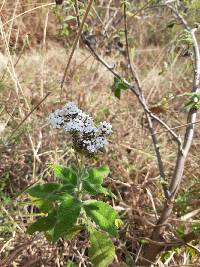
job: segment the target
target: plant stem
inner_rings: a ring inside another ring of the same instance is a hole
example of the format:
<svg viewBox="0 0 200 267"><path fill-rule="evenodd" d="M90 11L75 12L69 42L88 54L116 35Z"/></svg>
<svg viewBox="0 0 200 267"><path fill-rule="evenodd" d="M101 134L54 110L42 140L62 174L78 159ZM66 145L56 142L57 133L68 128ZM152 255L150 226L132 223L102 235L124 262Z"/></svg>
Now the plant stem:
<svg viewBox="0 0 200 267"><path fill-rule="evenodd" d="M82 177L84 168L83 167L83 160L81 156L80 158L76 152L75 154L76 160L78 172L77 173L77 186L78 190L77 193L77 197L80 201L81 200L82 194L81 195L82 187Z"/></svg>

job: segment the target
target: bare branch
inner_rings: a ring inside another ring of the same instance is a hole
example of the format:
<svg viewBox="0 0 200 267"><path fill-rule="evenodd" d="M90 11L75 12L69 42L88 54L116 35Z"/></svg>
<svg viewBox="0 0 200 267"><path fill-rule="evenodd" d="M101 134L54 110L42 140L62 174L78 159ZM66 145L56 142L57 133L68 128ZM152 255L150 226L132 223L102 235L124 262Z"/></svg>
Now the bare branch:
<svg viewBox="0 0 200 267"><path fill-rule="evenodd" d="M87 7L82 21L77 34L74 42L72 48L67 64L65 69L63 77L61 83L61 87L60 100L62 97L64 83L67 73L69 67L73 56L78 42L80 37L86 20L90 11L93 1L94 0L89 0L88 6ZM78 20L78 17L77 18Z"/></svg>
<svg viewBox="0 0 200 267"><path fill-rule="evenodd" d="M135 86L130 84L127 80L123 78L114 70L115 66L111 66L103 59L99 56L95 50L90 44L90 43L84 35L82 35L82 39L83 41L87 46L92 54L97 60L98 61L116 77L124 82L130 89L135 95L144 109L145 113L146 112L156 121L168 131L172 136L175 141L180 145L181 145L181 140L179 136L164 122L150 111L148 108L148 107L144 101L144 97L143 97Z"/></svg>
<svg viewBox="0 0 200 267"><path fill-rule="evenodd" d="M157 223L159 225L166 224L172 212L176 195L179 190L183 175L185 164L190 148L192 144L194 133L194 129L196 121L197 113L197 109L191 108L188 113L186 130L184 138L183 145L179 147L177 155L176 165L174 171L171 181L169 191L170 191L170 195L169 199L165 203L161 215ZM199 46L195 34L196 29L192 29L187 22L179 12L175 8L170 5L165 5L171 9L174 14L180 21L183 25L186 30L190 33L193 41L194 57L194 76L192 89L191 91L195 93L199 92L200 72L200 57ZM144 257L151 261L155 261L157 254L163 249L158 245L154 245L153 249L149 244L144 252ZM162 233L165 227L155 227L151 237L152 240L159 241ZM142 264L147 264L149 263L144 261Z"/></svg>

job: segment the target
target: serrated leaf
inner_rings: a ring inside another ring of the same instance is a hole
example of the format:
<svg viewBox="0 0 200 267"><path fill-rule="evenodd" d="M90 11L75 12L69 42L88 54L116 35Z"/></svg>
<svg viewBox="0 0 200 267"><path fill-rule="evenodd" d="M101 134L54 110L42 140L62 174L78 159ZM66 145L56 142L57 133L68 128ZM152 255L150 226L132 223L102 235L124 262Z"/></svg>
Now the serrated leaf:
<svg viewBox="0 0 200 267"><path fill-rule="evenodd" d="M61 198L61 196L59 194L60 190L62 187L62 185L55 183L48 183L46 184L39 185L41 184L39 184L32 187L26 191L30 196L43 199L49 201L47 200L51 201L60 200Z"/></svg>
<svg viewBox="0 0 200 267"><path fill-rule="evenodd" d="M39 208L40 211L48 213L51 209L52 211L53 206L53 203L49 201L41 199L42 198L38 198L32 197L30 195L31 201L33 204L34 205L38 208Z"/></svg>
<svg viewBox="0 0 200 267"><path fill-rule="evenodd" d="M84 190L90 194L92 194L94 195L98 193L102 193L106 195L110 195L109 194L108 190L101 185L102 184L105 177L108 176L109 172L110 172L109 167L105 165L106 166L101 166L103 167L89 169L85 176L82 180L83 186L83 190Z"/></svg>
<svg viewBox="0 0 200 267"><path fill-rule="evenodd" d="M56 213L54 212L50 214L46 217L39 218L39 219L28 227L27 232L28 233L31 235L35 232L37 231L41 232L45 231L44 232L49 230L53 228L55 224L56 220Z"/></svg>
<svg viewBox="0 0 200 267"><path fill-rule="evenodd" d="M90 229L90 233L89 238L91 245L91 246L89 249L89 257L91 261L95 267L107 267L113 260L115 256L115 248L111 240L109 239L107 235L97 231L94 229Z"/></svg>
<svg viewBox="0 0 200 267"><path fill-rule="evenodd" d="M104 202L100 201L92 200L88 200L90 201L85 201L83 204L83 208L85 209L87 216L91 218L101 229L107 232L111 235L113 236L117 236L117 228L115 224L116 219L118 219L118 215L116 211L111 206Z"/></svg>
<svg viewBox="0 0 200 267"><path fill-rule="evenodd" d="M76 173L73 168L67 168L61 165L57 164L51 164L49 165L54 172L54 175L58 178L62 180L65 185L67 185L72 188L75 188L77 184L77 177Z"/></svg>
<svg viewBox="0 0 200 267"><path fill-rule="evenodd" d="M57 221L54 228L53 235L53 239L54 243L56 241L62 236L68 233L74 225L75 224L80 213L81 207L81 202L77 199L71 196L68 196L61 204L58 210L57 219Z"/></svg>
<svg viewBox="0 0 200 267"><path fill-rule="evenodd" d="M91 172L92 172L93 177L100 177L102 180L103 183L103 179L109 175L110 171L109 167L107 166L109 165L104 165L98 168L92 168Z"/></svg>
<svg viewBox="0 0 200 267"><path fill-rule="evenodd" d="M102 183L105 177L107 177L110 171L108 166L106 165L103 166L99 167L100 168L95 168L89 169L88 173L89 175L88 179L91 180L95 181L95 183L103 184Z"/></svg>
<svg viewBox="0 0 200 267"><path fill-rule="evenodd" d="M88 181L83 181L82 186L83 186L83 190L90 194L90 195L94 195L98 193L101 193L105 195L110 195L109 191L105 188L98 184L96 184L91 181L92 182Z"/></svg>

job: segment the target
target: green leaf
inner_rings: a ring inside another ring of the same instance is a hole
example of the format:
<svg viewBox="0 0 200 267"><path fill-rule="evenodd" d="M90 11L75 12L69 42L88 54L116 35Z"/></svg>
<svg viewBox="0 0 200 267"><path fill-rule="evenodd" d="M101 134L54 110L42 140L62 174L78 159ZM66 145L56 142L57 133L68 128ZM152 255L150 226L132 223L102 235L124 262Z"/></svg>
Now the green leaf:
<svg viewBox="0 0 200 267"><path fill-rule="evenodd" d="M89 181L83 181L83 190L90 194L90 195L94 195L98 193L101 193L105 195L110 195L110 192L105 188L98 184L93 183Z"/></svg>
<svg viewBox="0 0 200 267"><path fill-rule="evenodd" d="M117 236L117 228L115 223L118 218L118 215L116 211L109 205L108 204L101 201L91 200L87 201L86 200L83 204L83 208L85 209L87 216L91 218L101 229L107 232L111 235L113 236Z"/></svg>
<svg viewBox="0 0 200 267"><path fill-rule="evenodd" d="M111 87L114 92L114 94L119 100L121 95L121 90L125 90L129 89L129 87L125 82L120 79L116 77L114 77L114 82L112 86L113 87Z"/></svg>
<svg viewBox="0 0 200 267"><path fill-rule="evenodd" d="M41 232L45 231L44 232L49 230L53 228L55 224L56 220L56 213L54 212L50 214L46 217L39 218L39 219L28 227L27 232L28 233L31 235L35 232L37 231Z"/></svg>
<svg viewBox="0 0 200 267"><path fill-rule="evenodd" d="M67 261L69 262L67 263L66 267L77 267L79 266L71 261Z"/></svg>
<svg viewBox="0 0 200 267"><path fill-rule="evenodd" d="M110 171L108 166L107 165L103 165L105 166L102 166L98 168L93 168L88 170L88 177L87 175L86 179L91 180L93 180L95 183L102 184L103 181L105 177L107 177Z"/></svg>
<svg viewBox="0 0 200 267"><path fill-rule="evenodd" d="M31 197L30 195L31 201L40 211L48 213L51 209L52 210L53 207L53 203L49 201L44 200L39 198Z"/></svg>
<svg viewBox="0 0 200 267"><path fill-rule="evenodd" d="M121 219L116 219L115 222L115 224L118 230L123 224L123 223Z"/></svg>
<svg viewBox="0 0 200 267"><path fill-rule="evenodd" d="M102 187L101 183L102 184L105 177L108 176L109 172L110 172L109 167L105 165L106 166L101 166L103 167L89 169L88 171L82 180L83 186L83 190L84 190L90 194L92 194L94 195L98 193L102 193L106 195L110 195L110 194L106 188Z"/></svg>
<svg viewBox="0 0 200 267"><path fill-rule="evenodd" d="M55 183L46 183L48 184L44 184L40 185L40 184L34 186L27 190L27 193L33 197L40 198L45 200L54 201L62 199L59 193L60 193L60 189L62 188L62 185Z"/></svg>
<svg viewBox="0 0 200 267"><path fill-rule="evenodd" d="M193 223L192 226L193 231L196 231L194 232L200 233L200 223Z"/></svg>
<svg viewBox="0 0 200 267"><path fill-rule="evenodd" d="M77 18L74 16L68 15L70 16L66 16L64 20L66 22Z"/></svg>
<svg viewBox="0 0 200 267"><path fill-rule="evenodd" d="M79 225L76 225L74 226L68 231L64 234L63 238L67 240L71 240L72 239L81 231L85 229L83 226Z"/></svg>
<svg viewBox="0 0 200 267"><path fill-rule="evenodd" d="M53 240L54 242L58 240L61 236L68 234L69 232L76 222L79 216L81 208L81 202L77 199L71 196L68 196L61 204L58 210L57 219L57 221L54 228L53 236Z"/></svg>
<svg viewBox="0 0 200 267"><path fill-rule="evenodd" d="M49 165L54 172L54 175L58 178L62 180L65 185L67 185L73 189L76 187L77 183L77 176L75 170L72 168L67 168L61 165L57 164L51 164Z"/></svg>
<svg viewBox="0 0 200 267"><path fill-rule="evenodd" d="M66 231L61 234L63 235L61 235L63 239L68 240L68 241L73 239L79 232L85 229L82 225L75 225L73 226ZM55 242L56 240L54 234L54 229L52 229L50 230L45 232L45 236L47 240L51 242Z"/></svg>
<svg viewBox="0 0 200 267"><path fill-rule="evenodd" d="M95 267L107 267L113 260L115 256L115 248L112 242L108 237L107 235L97 231L94 229L90 229L90 234L89 239L91 243L91 247L89 249L89 257L91 261Z"/></svg>

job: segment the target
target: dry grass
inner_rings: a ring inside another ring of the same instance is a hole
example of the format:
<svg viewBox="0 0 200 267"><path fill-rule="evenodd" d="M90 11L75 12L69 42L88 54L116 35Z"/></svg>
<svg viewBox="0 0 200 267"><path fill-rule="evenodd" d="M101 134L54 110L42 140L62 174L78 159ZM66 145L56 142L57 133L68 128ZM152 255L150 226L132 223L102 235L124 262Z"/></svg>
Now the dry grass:
<svg viewBox="0 0 200 267"><path fill-rule="evenodd" d="M120 212L128 229L126 233L123 229L120 233L120 241L116 242L119 263L125 259L126 254L130 253L133 258L140 253L140 238L148 236L162 205L162 195L157 164L149 134L142 122L143 112L131 92L124 92L120 101L114 97L111 90L112 76L101 66L96 62L88 52L83 49L78 49L73 58L64 87L62 102L60 104L60 83L66 63L68 53L61 43L56 42L56 27L50 11L46 8L36 10L32 13L12 21L1 28L0 81L0 125L1 155L0 176L1 200L0 219L7 228L3 229L0 239L1 260L6 259L4 266L63 266L67 259L76 259L80 264L85 262L86 266L90 266L87 260L87 240L83 234L78 240L70 243L61 240L54 246L47 243L42 235L37 235L31 238L26 235L26 227L32 220L31 214L34 210L28 201L25 194L18 195L20 191L40 179L45 181L54 179L47 167L47 162L59 162L67 165L75 159L67 136L62 132L50 129L46 121L48 113L69 100L73 100L84 110L92 114L96 120L107 120L113 124L114 130L107 153L95 159L89 159L87 164L98 165L105 163L111 167L111 177L106 182L118 197L114 205ZM179 94L188 91L191 85L191 68L184 57L172 57L171 51L162 42L151 45L146 32L146 26L143 30L145 41L141 39L140 23L138 23L135 33L141 43L135 58L146 96L152 105L158 102L169 93ZM198 153L199 137L198 125L190 156L188 160L184 176L183 192L187 191L190 185L192 191L199 181L199 157ZM169 179L175 162L176 149L169 135L164 132L158 135L161 143L161 150ZM171 101L168 112L160 115L172 126L185 122L186 113L183 108L182 97ZM6 0L3 9L3 23L36 5L42 5L38 1L25 3L21 1L13 2ZM191 264L198 264L198 254L192 258L187 249L182 248L181 252L171 253L167 259L165 266ZM50 90L50 96L29 117L9 140L9 137L24 118L45 95ZM31 36L29 49L20 54L20 49L23 45L23 40L31 29ZM123 67L124 59L121 55L106 58L111 63L115 57L120 63L118 67L120 71L127 75ZM171 231L175 232L178 221L172 221ZM186 212L177 208L177 214L174 219ZM191 201L188 209L194 209L197 204ZM184 130L179 129L180 136ZM163 130L157 126L157 131ZM113 266L118 266L116 261ZM11 51L14 46L15 52Z"/></svg>

